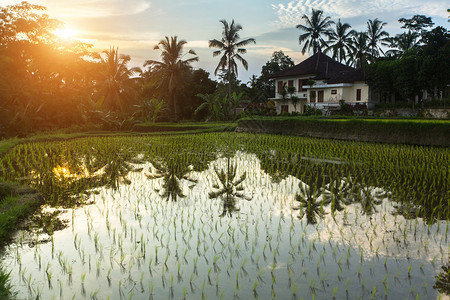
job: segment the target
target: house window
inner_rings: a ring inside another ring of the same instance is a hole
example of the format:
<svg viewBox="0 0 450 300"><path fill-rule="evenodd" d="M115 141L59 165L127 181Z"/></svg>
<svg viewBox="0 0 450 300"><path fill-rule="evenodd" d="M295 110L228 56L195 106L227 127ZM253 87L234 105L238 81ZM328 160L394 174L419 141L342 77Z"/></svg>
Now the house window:
<svg viewBox="0 0 450 300"><path fill-rule="evenodd" d="M278 94L281 94L283 89L283 81L277 81L277 90Z"/></svg>
<svg viewBox="0 0 450 300"><path fill-rule="evenodd" d="M300 79L298 81L298 92L302 92L304 91L303 88L303 81L304 80Z"/></svg>
<svg viewBox="0 0 450 300"><path fill-rule="evenodd" d="M288 105L281 105L281 113L288 113L289 112Z"/></svg>
<svg viewBox="0 0 450 300"><path fill-rule="evenodd" d="M356 101L361 101L361 89L357 89L356 92Z"/></svg>
<svg viewBox="0 0 450 300"><path fill-rule="evenodd" d="M288 87L293 87L294 85L294 81L292 80L288 80Z"/></svg>
<svg viewBox="0 0 450 300"><path fill-rule="evenodd" d="M323 91L318 91L318 102L323 102L324 100L324 91L322 90Z"/></svg>
<svg viewBox="0 0 450 300"><path fill-rule="evenodd" d="M332 95L337 94L337 90L331 90L331 94L334 94Z"/></svg>

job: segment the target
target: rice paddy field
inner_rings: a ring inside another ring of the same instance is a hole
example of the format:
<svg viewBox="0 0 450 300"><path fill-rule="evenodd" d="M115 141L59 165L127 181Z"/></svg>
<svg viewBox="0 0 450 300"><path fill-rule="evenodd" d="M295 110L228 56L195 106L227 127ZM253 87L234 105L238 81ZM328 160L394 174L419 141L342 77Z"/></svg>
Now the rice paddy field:
<svg viewBox="0 0 450 300"><path fill-rule="evenodd" d="M1 179L29 184L44 194L45 203L40 211L26 222L3 252L2 265L11 272L11 282L20 299L309 299L449 299L449 250L450 148L441 148L352 142L285 136L225 133L163 136L85 138L53 142L35 142L17 145L0 160Z"/></svg>

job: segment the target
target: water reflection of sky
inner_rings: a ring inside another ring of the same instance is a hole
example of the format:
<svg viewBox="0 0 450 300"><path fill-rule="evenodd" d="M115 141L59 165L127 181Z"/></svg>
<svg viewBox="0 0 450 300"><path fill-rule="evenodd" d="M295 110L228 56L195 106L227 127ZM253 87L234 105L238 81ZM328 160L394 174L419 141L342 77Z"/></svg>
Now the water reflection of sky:
<svg viewBox="0 0 450 300"><path fill-rule="evenodd" d="M75 209L66 209L62 217L70 221L68 228L55 232L52 239L49 235L32 236L26 244L25 234L19 232L15 243L8 247L3 264L12 268L12 282L19 293L19 298L30 298L40 294L43 299L60 298L95 298L99 299L146 298L152 295L156 298L201 298L202 294L210 298L231 298L237 296L244 300L256 296L263 299L274 297L282 299L297 297L310 298L314 295L319 298L368 298L373 292L378 299L386 293L393 299L408 297L436 298L438 294L433 288L434 277L442 264L448 263L447 223L443 222L428 226L419 219L409 220L394 214L393 204L386 199L372 215L361 214L360 204L351 204L333 217L327 205L324 218L314 225L307 224L295 200L301 181L289 175L276 184L261 168L259 161L255 155L239 153L230 161L237 166L237 177L246 172L243 193L253 200L237 199L237 211L230 216L220 217L223 202L219 199L209 199L208 194L218 179L214 169L226 169L228 160L223 157L211 162L207 171L189 173L189 178L198 182L181 179L179 183L183 195L176 202L163 199L164 178L149 179L147 175L157 172L149 163L136 165L136 169L143 168L143 172L130 172L127 177L132 183L115 188L98 188L98 193L90 196L94 204ZM36 239L42 241L36 247L32 244Z"/></svg>

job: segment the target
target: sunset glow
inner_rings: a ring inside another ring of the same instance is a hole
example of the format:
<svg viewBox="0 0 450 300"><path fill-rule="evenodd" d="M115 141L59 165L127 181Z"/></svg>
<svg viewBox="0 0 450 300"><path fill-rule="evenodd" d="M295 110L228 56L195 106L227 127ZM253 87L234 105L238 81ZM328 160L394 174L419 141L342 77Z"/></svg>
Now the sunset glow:
<svg viewBox="0 0 450 300"><path fill-rule="evenodd" d="M76 38L77 32L77 31L73 29L68 27L63 27L65 28L60 28L56 29L53 33L58 37L62 39L72 39Z"/></svg>
<svg viewBox="0 0 450 300"><path fill-rule="evenodd" d="M388 24L385 28L393 35L403 32L398 22L398 18L409 17L418 12L432 17L437 26L448 26L446 8L441 0L419 1L398 1L394 3L390 1L360 1L340 0L334 5L329 1L284 0L266 1L257 5L244 2L231 1L223 2L194 0L189 2L179 1L168 2L160 0L100 1L102 0L64 2L53 0L42 1L48 15L65 23L70 23L70 27L58 29L55 33L61 39L89 40L97 51L101 51L112 46L118 47L131 56L130 66L141 67L147 59L157 60L160 53L152 50L154 45L166 36L176 36L187 41L187 47L194 49L199 56L199 61L193 65L212 73L217 63L207 45L208 40L214 38L221 29L219 19L235 20L243 26L242 38L253 37L257 43L248 49L247 57L249 69L239 71L239 78L246 83L253 74L258 74L273 52L281 50L299 63L308 57L308 53L301 54L298 39L300 31L294 27L302 22L301 15L310 13L312 8L321 9L335 21L339 18L344 22L350 23L353 29L359 31L366 29L368 19L379 18ZM23 0L6 0L7 4L18 4Z"/></svg>

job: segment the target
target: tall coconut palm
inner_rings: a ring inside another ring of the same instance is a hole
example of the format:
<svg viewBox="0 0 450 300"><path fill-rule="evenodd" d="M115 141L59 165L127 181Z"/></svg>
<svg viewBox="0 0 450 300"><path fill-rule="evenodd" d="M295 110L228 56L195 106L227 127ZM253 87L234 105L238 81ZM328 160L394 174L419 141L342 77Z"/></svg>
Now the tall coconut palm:
<svg viewBox="0 0 450 300"><path fill-rule="evenodd" d="M295 27L299 29L304 32L306 32L299 36L299 44L304 43L302 50L302 54L312 49L314 53L321 52L322 48L328 47L324 37L330 38L331 34L330 27L334 22L330 20L329 16L323 17L323 10L318 10L312 9L311 17L307 16L306 14L301 17L305 21L305 25L300 24Z"/></svg>
<svg viewBox="0 0 450 300"><path fill-rule="evenodd" d="M227 71L229 90L229 99L231 99L231 76L233 75L237 76L238 72L237 64L236 60L240 62L247 71L248 69L248 63L241 55L246 53L248 51L244 47L250 44L255 44L256 42L254 38L250 38L240 41L239 31L243 29L240 24L236 24L233 19L230 25L225 19L220 21L223 25L222 37L220 40L214 39L209 41L209 47L220 49L213 52L214 57L222 55L214 73L216 76L219 70Z"/></svg>
<svg viewBox="0 0 450 300"><path fill-rule="evenodd" d="M331 33L328 43L329 43L328 47L325 52L332 51L332 57L340 62L345 61L351 52L352 42L352 38L356 31L351 30L351 26L347 23L341 23L340 19L339 19L334 30Z"/></svg>
<svg viewBox="0 0 450 300"><path fill-rule="evenodd" d="M157 82L158 90L161 96L166 99L169 105L173 118L177 119L178 104L175 96L176 90L181 88L183 85L183 75L191 68L191 64L198 61L198 57L196 56L186 59L182 59L186 54L197 55L192 49L183 55L183 47L187 42L184 40L178 40L177 36L170 37L170 40L166 35L165 39L161 40L158 44L154 46L154 50L161 50L161 57L162 61L148 60L144 62L144 67L150 66L155 75Z"/></svg>
<svg viewBox="0 0 450 300"><path fill-rule="evenodd" d="M352 38L351 52L347 62L347 64L351 65L357 68L362 68L367 62L368 58L370 55L370 49L368 45L368 37L366 32L355 32Z"/></svg>
<svg viewBox="0 0 450 300"><path fill-rule="evenodd" d="M384 45L387 46L389 41L389 33L383 30L383 27L388 24L377 19L373 20L368 20L367 25L368 41L368 45L370 49L371 57L371 62L374 62L376 57L380 57L380 53L384 54L383 50L381 49L380 45Z"/></svg>
<svg viewBox="0 0 450 300"><path fill-rule="evenodd" d="M124 99L130 96L131 90L131 82L130 77L136 73L141 72L139 68L128 69L127 64L130 60L130 56L121 54L119 56L118 48L112 47L110 49L102 52L103 55L96 55L95 57L100 60L100 65L101 69L99 76L100 90L104 97L103 105L102 106L107 109L122 112L125 110Z"/></svg>

